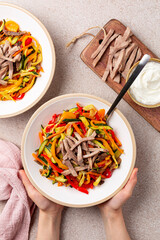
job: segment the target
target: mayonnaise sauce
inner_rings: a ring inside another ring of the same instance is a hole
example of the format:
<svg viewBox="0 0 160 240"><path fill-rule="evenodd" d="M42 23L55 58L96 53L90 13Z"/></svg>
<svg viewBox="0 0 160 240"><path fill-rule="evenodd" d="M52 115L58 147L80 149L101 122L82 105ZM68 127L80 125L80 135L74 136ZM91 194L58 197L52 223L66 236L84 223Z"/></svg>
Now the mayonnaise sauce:
<svg viewBox="0 0 160 240"><path fill-rule="evenodd" d="M143 104L149 105L153 105L159 103L160 103L160 63L152 61L153 62L148 62L136 79L132 85L131 84L130 91L131 95L139 102Z"/></svg>

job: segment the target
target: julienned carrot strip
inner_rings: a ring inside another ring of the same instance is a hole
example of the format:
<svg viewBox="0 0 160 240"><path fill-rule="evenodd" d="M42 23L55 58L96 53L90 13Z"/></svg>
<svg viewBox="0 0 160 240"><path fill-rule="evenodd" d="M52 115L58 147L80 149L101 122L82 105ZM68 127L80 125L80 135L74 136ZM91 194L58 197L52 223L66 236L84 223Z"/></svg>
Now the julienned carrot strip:
<svg viewBox="0 0 160 240"><path fill-rule="evenodd" d="M43 165L47 166L47 164L45 164L41 159L40 160L34 152L32 155L36 160L37 161L41 163Z"/></svg>
<svg viewBox="0 0 160 240"><path fill-rule="evenodd" d="M115 139L119 146L122 146L122 144L119 139L115 136Z"/></svg>
<svg viewBox="0 0 160 240"><path fill-rule="evenodd" d="M81 137L83 138L84 136L78 127L74 122L73 124L72 124L74 128Z"/></svg>
<svg viewBox="0 0 160 240"><path fill-rule="evenodd" d="M98 177L101 176L103 178L107 178L105 176L99 173L89 172L87 173L93 175L94 175Z"/></svg>
<svg viewBox="0 0 160 240"><path fill-rule="evenodd" d="M43 137L42 132L39 132L39 135L40 143L44 142L43 141Z"/></svg>
<svg viewBox="0 0 160 240"><path fill-rule="evenodd" d="M67 124L64 128L64 129L60 131L49 136L47 139L50 139L55 136L59 134L64 132L69 126L71 124Z"/></svg>
<svg viewBox="0 0 160 240"><path fill-rule="evenodd" d="M117 149L122 153L123 153L123 150L119 148L113 139L106 130L104 127L103 130L105 133L108 139L109 140L110 140Z"/></svg>
<svg viewBox="0 0 160 240"><path fill-rule="evenodd" d="M104 165L102 164L107 164L108 162L108 165L113 161L109 160L111 161L105 160L102 161L96 164L99 166Z"/></svg>
<svg viewBox="0 0 160 240"><path fill-rule="evenodd" d="M19 54L19 53L27 48L30 48L28 47L33 46L33 43L30 44L22 48L13 54L13 57Z"/></svg>
<svg viewBox="0 0 160 240"><path fill-rule="evenodd" d="M113 157L114 155L114 153L112 149L109 145L107 141L105 139L101 138L96 138L96 140L100 140L103 144L104 146L109 152Z"/></svg>
<svg viewBox="0 0 160 240"><path fill-rule="evenodd" d="M53 144L52 142L51 152L54 159L57 163L59 167L59 168L67 170L69 168L67 166L63 164L59 158L57 158L56 153L56 149L55 151L57 139L54 139Z"/></svg>

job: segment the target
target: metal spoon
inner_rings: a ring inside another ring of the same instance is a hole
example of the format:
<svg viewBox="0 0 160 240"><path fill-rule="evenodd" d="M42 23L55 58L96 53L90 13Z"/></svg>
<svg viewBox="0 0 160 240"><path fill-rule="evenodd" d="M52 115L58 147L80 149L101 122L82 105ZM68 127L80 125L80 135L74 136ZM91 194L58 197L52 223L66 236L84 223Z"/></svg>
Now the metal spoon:
<svg viewBox="0 0 160 240"><path fill-rule="evenodd" d="M105 116L106 120L107 120L110 115L117 105L127 91L137 77L140 73L149 60L150 58L151 57L147 54L145 54L142 58L141 60L131 75L126 83L117 97L109 109Z"/></svg>

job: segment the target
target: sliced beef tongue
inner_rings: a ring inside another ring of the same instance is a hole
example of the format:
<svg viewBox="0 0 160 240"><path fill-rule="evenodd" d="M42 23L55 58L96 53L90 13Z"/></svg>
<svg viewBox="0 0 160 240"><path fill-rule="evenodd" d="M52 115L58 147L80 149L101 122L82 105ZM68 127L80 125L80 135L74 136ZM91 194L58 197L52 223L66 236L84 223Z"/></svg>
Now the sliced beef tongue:
<svg viewBox="0 0 160 240"><path fill-rule="evenodd" d="M3 80L0 79L0 85L6 86L7 84L7 82Z"/></svg>
<svg viewBox="0 0 160 240"><path fill-rule="evenodd" d="M105 45L100 52L96 57L93 62L93 66L95 67L102 57L108 47L112 42L113 41L120 35L116 33L114 34L113 34Z"/></svg>
<svg viewBox="0 0 160 240"><path fill-rule="evenodd" d="M135 43L131 43L128 47L125 52L125 56L124 57L120 68L119 71L122 72L124 71L125 65L129 57L132 52L137 46L137 44Z"/></svg>
<svg viewBox="0 0 160 240"><path fill-rule="evenodd" d="M21 31L17 32L9 31L5 29L5 25L3 28L3 30L4 34L10 36L10 35L13 36L20 36L26 34L26 32Z"/></svg>
<svg viewBox="0 0 160 240"><path fill-rule="evenodd" d="M135 63L140 60L140 59L142 55L141 49L139 48L138 48L136 57L134 61L134 63Z"/></svg>
<svg viewBox="0 0 160 240"><path fill-rule="evenodd" d="M102 42L91 56L91 58L93 58L94 59L99 53L108 41L112 35L113 35L114 31L113 29L110 29L108 33L104 38Z"/></svg>
<svg viewBox="0 0 160 240"><path fill-rule="evenodd" d="M63 141L65 150L66 152L65 156L63 156L63 159L64 161L68 159L72 159L77 162L77 158L75 154L73 152L69 147L67 139L65 138Z"/></svg>
<svg viewBox="0 0 160 240"><path fill-rule="evenodd" d="M75 170L75 171L79 172L77 171L82 171L88 169L88 165L84 166L79 166L74 168ZM69 170L64 170L62 173L64 176L68 175L72 172Z"/></svg>
<svg viewBox="0 0 160 240"><path fill-rule="evenodd" d="M113 70L110 75L112 79L114 79L116 75L117 74L120 67L123 61L123 59L125 55L125 49L122 49L119 53L119 55L115 63L114 69Z"/></svg>
<svg viewBox="0 0 160 240"><path fill-rule="evenodd" d="M0 70L0 79L2 80L4 75L7 71L8 70L8 66L6 66Z"/></svg>
<svg viewBox="0 0 160 240"><path fill-rule="evenodd" d="M82 148L80 144L78 147L77 157L77 161L79 165L82 165L83 163L83 161Z"/></svg>
<svg viewBox="0 0 160 240"><path fill-rule="evenodd" d="M136 55L136 54L138 47L136 47L131 54L126 64L124 71L123 70L122 75L125 79L130 68L134 62Z"/></svg>
<svg viewBox="0 0 160 240"><path fill-rule="evenodd" d="M74 177L78 176L76 171L69 160L67 160L66 162L65 160L65 165L69 168L70 172Z"/></svg>

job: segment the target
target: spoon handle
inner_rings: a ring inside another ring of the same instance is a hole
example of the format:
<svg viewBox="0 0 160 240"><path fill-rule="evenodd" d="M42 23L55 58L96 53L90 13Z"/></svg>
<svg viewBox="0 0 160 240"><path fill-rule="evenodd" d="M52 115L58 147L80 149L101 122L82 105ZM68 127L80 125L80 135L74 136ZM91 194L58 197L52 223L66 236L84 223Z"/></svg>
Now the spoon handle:
<svg viewBox="0 0 160 240"><path fill-rule="evenodd" d="M117 97L111 106L106 114L105 118L107 119L111 113L117 105L127 91L137 77L147 63L149 61L150 57L149 55L145 54L133 72L126 83Z"/></svg>

